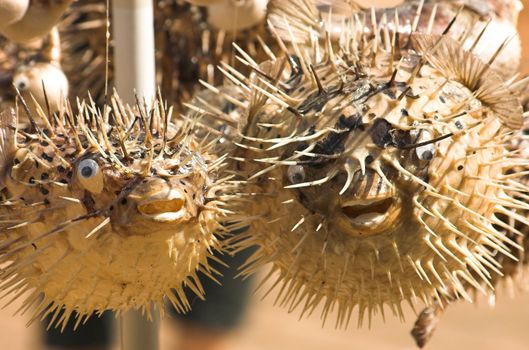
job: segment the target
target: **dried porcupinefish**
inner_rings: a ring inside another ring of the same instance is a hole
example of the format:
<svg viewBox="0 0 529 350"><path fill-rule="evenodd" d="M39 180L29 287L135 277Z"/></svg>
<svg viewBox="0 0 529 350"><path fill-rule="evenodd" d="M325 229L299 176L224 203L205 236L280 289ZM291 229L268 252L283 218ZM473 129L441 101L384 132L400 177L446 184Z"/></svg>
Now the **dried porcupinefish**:
<svg viewBox="0 0 529 350"><path fill-rule="evenodd" d="M59 34L57 28L53 28L40 51L40 57L27 63L23 63L17 66L12 79L12 85L19 91L23 98L29 101L35 100L36 103L29 103L30 113L37 114L37 108L41 106L45 106L46 110L50 113L59 111L64 100L68 95L69 89L69 83L67 78L61 67L61 55ZM27 115L23 114L24 120L27 121Z"/></svg>
<svg viewBox="0 0 529 350"><path fill-rule="evenodd" d="M253 219L251 229L235 244L240 248L256 244L259 250L247 261L246 274L269 262L273 266L267 277L276 279L271 289L281 286L277 301L291 310L301 306L303 313L310 313L323 302L323 319L333 308L338 310L337 326L345 326L356 307L359 323L388 306L394 314L402 316L401 303L406 301L413 305L418 298L427 303L448 296L469 299L467 285L480 290L492 289L491 279L500 267L494 258L495 250L514 258L510 250L519 248L504 231L517 232L512 223L501 221L499 215L518 220L513 208L528 208L527 204L515 199L516 194L526 191L525 186L511 187L510 182L519 175L509 173L510 169L524 162L505 149L510 133L522 125L522 109L519 99L509 91L509 87L490 66L493 60L484 63L471 52L463 50L459 41L449 38L449 25L442 36L415 33L408 48L398 48L395 34L367 37L360 31L344 32L342 49L334 51L328 40L321 44L314 39L310 48L293 43L292 54L286 51L287 57L258 65L241 51L242 59L254 68L255 74L248 79L239 79L233 74L229 75L247 94L245 118L240 127L239 168L249 174L248 190L257 200L246 207ZM306 26L307 37L316 37L321 28ZM289 28L289 18L284 16L285 27Z"/></svg>
<svg viewBox="0 0 529 350"><path fill-rule="evenodd" d="M497 250L493 252L494 260L496 260L499 273L493 274L490 282L495 289L512 297L517 291L525 292L529 291L528 267L529 259L529 211L522 206L509 216L500 214L500 219L506 222L514 229L505 230L506 236L522 248L506 255L504 252ZM520 175L506 183L505 189L514 188L516 192L512 194L516 199L526 202L529 197L525 194L519 193L529 188L529 180L527 159L529 159L527 138L528 121L525 117L523 129L518 131L511 136L511 141L506 144L507 148L514 156L522 158L522 164L510 171ZM431 305L423 309L419 314L411 333L418 346L423 347L432 337L443 315L450 304L456 299L454 293L438 300L433 300ZM527 87L528 77L509 87L511 91L522 93ZM496 305L496 291L488 291L488 302L491 307ZM476 289L470 285L467 292L475 294Z"/></svg>
<svg viewBox="0 0 529 350"><path fill-rule="evenodd" d="M61 66L61 48L58 30L55 26L44 38L28 45L14 44L0 38L0 85L0 111L15 107L17 89L28 102L35 99L36 103L28 104L33 115L37 113L36 109L41 106L50 113L58 111L62 103L69 93L69 82ZM24 122L28 121L26 114L22 113L18 122Z"/></svg>
<svg viewBox="0 0 529 350"><path fill-rule="evenodd" d="M66 10L73 0L0 0L0 34L15 42L29 42L47 34L55 25Z"/></svg>
<svg viewBox="0 0 529 350"><path fill-rule="evenodd" d="M353 0L318 0L313 4L299 0L285 2L272 2L269 7L269 19L286 41L293 37L299 42L307 38L304 28L308 25L316 25L327 30L332 38L338 40L344 31L359 30L370 34L385 35L385 31L397 30L399 34L399 42L406 47L411 33L418 32L436 34L441 34L451 20L458 13L457 21L453 24L449 35L460 40L464 49L470 49L479 35L483 36L472 51L485 60L491 59L498 45L505 41L506 48L500 52L494 60L492 66L505 77L509 78L516 73L521 57L521 44L516 30L518 15L522 7L519 0L411 0L405 0L397 6L372 9L363 9ZM290 29L285 28L283 17L291 18Z"/></svg>
<svg viewBox="0 0 529 350"><path fill-rule="evenodd" d="M186 311L190 307L182 288L187 285L201 298L204 292L196 274L200 271L211 277L215 273L206 262L220 245L216 237L226 229L221 225L227 219L222 196L231 185L227 179L220 179L223 158L207 154L208 146L194 141L191 132L192 123L188 123L177 130L170 122L170 112L159 101L151 109L141 108L139 113L134 113L114 96L111 106L99 111L93 105L79 104L80 114L67 113L46 122L44 128L34 132L14 129L16 122L13 113L2 113L1 161L0 252L0 288L6 295L15 294L12 300L25 297L21 310L25 311L36 305L35 318L55 312L54 321L65 324L72 314L79 314L78 322L96 312L108 309L120 311L132 308L150 311L149 304L154 301L163 312L163 300L166 296L179 311ZM66 311L60 318L55 319L63 307Z"/></svg>

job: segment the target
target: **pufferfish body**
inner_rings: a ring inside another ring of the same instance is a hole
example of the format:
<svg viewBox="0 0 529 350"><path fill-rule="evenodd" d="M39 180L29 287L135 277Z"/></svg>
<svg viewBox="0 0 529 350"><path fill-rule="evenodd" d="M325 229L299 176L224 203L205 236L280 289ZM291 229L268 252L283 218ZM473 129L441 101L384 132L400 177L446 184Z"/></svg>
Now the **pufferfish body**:
<svg viewBox="0 0 529 350"><path fill-rule="evenodd" d="M457 18L451 26L450 36L459 40L464 49L470 49L485 61L496 55L491 66L504 77L508 79L517 72L521 57L521 43L517 34L517 25L518 15L523 7L519 0L500 1L496 0L446 0L404 0L393 6L379 6L371 9L371 2L363 3L368 8L362 8L359 3L349 0L317 0L313 1L294 0L286 2L270 2L268 18L279 34L286 41L296 40L300 44L307 40L312 40L305 29L307 24L320 29L320 34L324 36L328 34L332 40L339 42L342 33L357 29L365 34L386 36L397 30L399 43L404 47L409 41L411 34L418 32L440 35L457 14ZM499 53L494 52L503 41L505 46ZM286 26L285 17L290 18ZM480 41L476 41L481 36Z"/></svg>
<svg viewBox="0 0 529 350"><path fill-rule="evenodd" d="M447 35L442 35L414 34L408 48L395 47L395 35L367 37L359 31L342 33L342 47L334 51L327 38L322 45L315 39L309 47L294 43L284 57L258 65L245 54L240 55L255 71L254 75L238 82L247 92L247 105L240 128L238 167L248 174L247 190L256 200L246 208L253 219L251 229L235 243L236 248L258 245L258 251L247 261L246 274L266 264L272 265L267 278L275 279L271 289L279 287L277 301L291 310L302 308L302 314L311 314L318 305L323 304L322 317L337 309L337 326L346 326L355 308L360 322L389 307L395 315L402 316L401 302L408 302L413 306L419 298L426 304L454 295L469 300L468 286L481 290L493 289L490 281L501 267L494 258L498 251L514 258L511 251L519 248L505 232L517 232L513 224L499 220L501 214L517 222L515 208L528 208L514 194L526 191L524 186L512 187L507 186L516 175L509 171L522 161L505 150L509 135L522 124L522 108L519 100L492 68ZM322 28L306 26L307 37L317 37Z"/></svg>
<svg viewBox="0 0 529 350"><path fill-rule="evenodd" d="M22 43L27 43L46 35L56 24L73 0L3 0L0 4L0 10L2 10L0 25L0 34L15 42Z"/></svg>
<svg viewBox="0 0 529 350"><path fill-rule="evenodd" d="M197 276L198 270L214 278L215 271L208 266L208 259L220 245L216 235L223 233L222 223L226 215L221 196L230 185L219 178L222 158L207 154L205 146L190 138L190 124L175 128L161 103L135 114L115 97L102 115L94 106L80 104L80 115L64 114L49 123L46 129L35 132L16 130L11 113L2 114L2 201L0 205L0 260L3 264L0 274L1 289L15 298L25 294L24 310L36 304L35 317L55 312L55 317L63 307L66 311L57 322L65 324L73 313L80 315L79 322L86 316L109 309L120 311L139 309L149 312L152 302L162 310L165 297L183 312L190 308L182 288L187 285L201 298L204 292Z"/></svg>

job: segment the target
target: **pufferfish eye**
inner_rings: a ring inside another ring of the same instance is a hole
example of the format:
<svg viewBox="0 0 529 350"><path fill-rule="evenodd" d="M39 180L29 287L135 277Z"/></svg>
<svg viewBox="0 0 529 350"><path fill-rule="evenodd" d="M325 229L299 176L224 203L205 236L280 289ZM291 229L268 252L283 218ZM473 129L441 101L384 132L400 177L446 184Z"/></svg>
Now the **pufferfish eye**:
<svg viewBox="0 0 529 350"><path fill-rule="evenodd" d="M91 178L95 176L99 170L99 165L94 160L90 159L85 159L79 163L78 168L79 174L82 178L87 179Z"/></svg>
<svg viewBox="0 0 529 350"><path fill-rule="evenodd" d="M432 159L435 154L435 149L436 151L435 144L433 143L429 143L422 146L417 147L416 149L416 153L417 157L421 160L428 161ZM429 132L425 131L424 131L420 133L419 138L419 142L426 142L432 140L432 136Z"/></svg>
<svg viewBox="0 0 529 350"><path fill-rule="evenodd" d="M13 83L19 91L23 91L27 89L29 86L29 79L24 75L20 75L14 79Z"/></svg>
<svg viewBox="0 0 529 350"><path fill-rule="evenodd" d="M435 153L435 145L433 144L428 144L428 145L417 147L416 150L417 157L421 160L423 160L427 161L432 159Z"/></svg>
<svg viewBox="0 0 529 350"><path fill-rule="evenodd" d="M287 176L289 180L292 184L297 184L303 182L305 179L305 171L302 165L291 165L290 167L289 165L287 172Z"/></svg>
<svg viewBox="0 0 529 350"><path fill-rule="evenodd" d="M81 185L87 190L94 193L101 193L104 184L102 174L99 166L97 162L91 159L84 159L78 164L77 169L77 177Z"/></svg>

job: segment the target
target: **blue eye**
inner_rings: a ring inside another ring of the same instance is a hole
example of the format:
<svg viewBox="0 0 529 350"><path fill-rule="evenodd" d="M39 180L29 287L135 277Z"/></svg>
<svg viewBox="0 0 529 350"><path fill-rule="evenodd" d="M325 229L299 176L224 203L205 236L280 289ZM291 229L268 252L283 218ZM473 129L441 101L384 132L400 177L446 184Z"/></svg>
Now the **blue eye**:
<svg viewBox="0 0 529 350"><path fill-rule="evenodd" d="M91 159L85 159L80 162L77 169L78 171L79 176L84 179L89 179L95 176L99 171L99 167L98 163Z"/></svg>

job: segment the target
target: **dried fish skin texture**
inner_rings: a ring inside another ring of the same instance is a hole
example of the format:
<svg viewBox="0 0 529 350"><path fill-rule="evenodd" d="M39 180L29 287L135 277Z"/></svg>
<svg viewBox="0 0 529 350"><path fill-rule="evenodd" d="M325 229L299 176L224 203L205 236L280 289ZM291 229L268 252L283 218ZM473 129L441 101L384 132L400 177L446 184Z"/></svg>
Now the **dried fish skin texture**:
<svg viewBox="0 0 529 350"><path fill-rule="evenodd" d="M219 239L237 220L230 218L223 196L236 187L221 174L224 158L208 153L209 145L197 141L193 136L192 122L183 122L177 127L171 122L171 109L165 109L163 101L157 100L151 108L136 106L136 113L115 95L109 105L100 110L93 104L79 103L80 114L73 114L69 108L59 117L47 119L44 115L42 128L33 120L34 131L16 129L16 114L7 112L2 114L2 136L0 224L0 288L12 299L25 298L20 311L34 310L33 320L54 312L54 323L65 325L71 316L78 317L78 324L95 312L101 312L108 309L123 312L129 309L141 309L150 315L152 302L162 311L167 298L181 313L190 310L190 305L183 291L184 285L190 288L202 299L205 294L198 277L199 271L213 278L216 273L207 263L221 247ZM61 309L67 310L57 318Z"/></svg>
<svg viewBox="0 0 529 350"><path fill-rule="evenodd" d="M283 58L258 65L241 52L241 57L254 67L255 75L240 83L249 89L245 119L240 129L239 167L248 174L248 192L256 196L248 214L254 218L251 230L236 244L239 248L255 244L260 248L249 261L245 274L270 263L273 288L280 288L278 302L292 310L300 307L305 315L323 303L323 318L333 309L338 309L337 326L346 326L355 308L360 322L387 306L399 316L403 300L413 304L419 299L427 303L451 295L470 300L467 285L483 291L492 290L491 279L498 269L492 251L499 250L512 258L519 246L504 233L515 228L497 218L501 215L513 215L512 208L528 207L503 188L513 176L508 171L522 162L505 149L509 134L523 124L520 100L508 88L499 74L472 53L464 50L461 42L448 37L416 33L408 50L394 49L382 36L368 37L354 31L340 50L334 50L328 41L313 40L310 47L293 42Z"/></svg>

